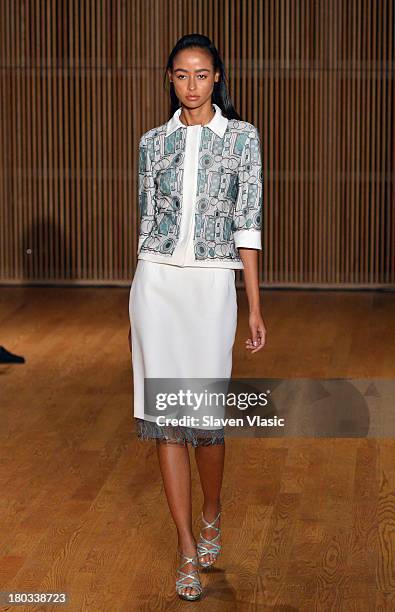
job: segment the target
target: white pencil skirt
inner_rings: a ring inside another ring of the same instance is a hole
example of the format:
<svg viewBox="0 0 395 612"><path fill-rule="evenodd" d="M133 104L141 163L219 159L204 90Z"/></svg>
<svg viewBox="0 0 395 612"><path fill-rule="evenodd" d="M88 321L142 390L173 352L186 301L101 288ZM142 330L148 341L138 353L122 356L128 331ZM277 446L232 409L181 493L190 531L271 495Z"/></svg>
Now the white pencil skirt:
<svg viewBox="0 0 395 612"><path fill-rule="evenodd" d="M237 297L235 285L235 270L228 268L200 267L184 267L138 259L129 297L129 313L131 330L134 416L137 434L140 439L154 439L170 443L190 443L194 446L224 443L224 428L210 430L191 427L173 426L161 426L145 417L144 404L144 378L231 378L232 366L232 354L237 324Z"/></svg>

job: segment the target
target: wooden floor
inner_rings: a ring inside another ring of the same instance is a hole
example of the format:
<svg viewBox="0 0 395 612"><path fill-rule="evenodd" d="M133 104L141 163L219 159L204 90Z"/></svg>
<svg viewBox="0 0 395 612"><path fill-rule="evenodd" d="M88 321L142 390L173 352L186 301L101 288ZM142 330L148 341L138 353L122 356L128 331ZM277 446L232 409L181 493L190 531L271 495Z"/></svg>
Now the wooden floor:
<svg viewBox="0 0 395 612"><path fill-rule="evenodd" d="M0 366L1 406L0 590L45 592L66 590L71 600L66 610L87 611L182 610L194 605L205 611L347 611L364 612L395 610L395 439L232 439L227 442L223 497L223 555L216 571L201 574L206 595L198 605L180 601L174 593L176 536L164 496L154 443L138 441L133 431L131 366L128 345L128 289L79 288L0 288L1 345L27 359L24 365ZM262 296L264 317L268 328L267 347L255 355L246 354L244 343L248 336L245 294L239 293L239 324L234 350L233 377L395 377L394 294L382 292L264 291ZM201 499L192 451L196 536ZM18 610L54 610L60 607L23 606Z"/></svg>

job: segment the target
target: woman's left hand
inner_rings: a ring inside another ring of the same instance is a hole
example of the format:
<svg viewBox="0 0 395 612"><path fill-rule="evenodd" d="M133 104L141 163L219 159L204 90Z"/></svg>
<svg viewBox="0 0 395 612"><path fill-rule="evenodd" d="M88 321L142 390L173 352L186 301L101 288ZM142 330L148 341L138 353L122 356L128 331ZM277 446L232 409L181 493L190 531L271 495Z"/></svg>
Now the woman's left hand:
<svg viewBox="0 0 395 612"><path fill-rule="evenodd" d="M263 348L265 344L266 338L266 328L262 317L260 312L251 312L249 316L249 326L251 333L251 337L246 342L246 349L251 351L252 354Z"/></svg>

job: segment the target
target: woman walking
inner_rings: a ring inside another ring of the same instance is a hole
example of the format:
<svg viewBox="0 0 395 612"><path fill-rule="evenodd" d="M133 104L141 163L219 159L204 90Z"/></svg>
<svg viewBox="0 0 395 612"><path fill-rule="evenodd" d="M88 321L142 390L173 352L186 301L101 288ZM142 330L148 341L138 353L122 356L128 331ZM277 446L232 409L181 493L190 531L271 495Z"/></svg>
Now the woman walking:
<svg viewBox="0 0 395 612"><path fill-rule="evenodd" d="M181 599L198 600L203 592L197 568L213 566L221 551L221 491L225 452L224 430L159 423L144 404L144 378L207 378L230 379L232 368L232 351L237 327L237 299L235 285L235 269L243 269L249 308L249 325L251 336L246 342L246 349L254 353L264 347L266 330L261 313L258 279L258 252L261 248L262 176L259 133L253 125L242 120L233 107L227 92L225 70L216 48L206 36L192 34L181 38L170 53L166 69L170 84L171 109L169 121L141 135L139 155L139 197L140 221L137 265L130 292L129 309L131 327L130 334L133 367L134 411L137 433L141 440L155 439L160 468L169 509L177 530L179 566L177 571L176 590ZM191 476L188 443L193 446L203 494L202 524L198 543L194 537L192 527Z"/></svg>

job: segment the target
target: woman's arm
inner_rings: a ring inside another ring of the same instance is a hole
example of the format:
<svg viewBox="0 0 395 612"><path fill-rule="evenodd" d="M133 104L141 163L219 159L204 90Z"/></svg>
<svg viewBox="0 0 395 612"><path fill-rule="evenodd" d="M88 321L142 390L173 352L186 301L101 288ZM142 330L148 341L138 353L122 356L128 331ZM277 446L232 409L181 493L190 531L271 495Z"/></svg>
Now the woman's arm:
<svg viewBox="0 0 395 612"><path fill-rule="evenodd" d="M246 248L239 248L239 254L244 266L244 278L245 286L249 308L249 326L251 333L251 338L246 339L246 349L254 353L261 349L265 345L266 335L266 329L261 312L258 272L258 250Z"/></svg>
<svg viewBox="0 0 395 612"><path fill-rule="evenodd" d="M234 240L244 267L244 275L245 285L249 307L249 325L252 337L246 340L246 349L253 353L261 349L265 343L266 329L261 313L258 272L258 253L262 248L261 239L262 217L263 181L261 158L261 148L259 131L254 126L248 136L243 150L239 173L239 190L234 213Z"/></svg>

